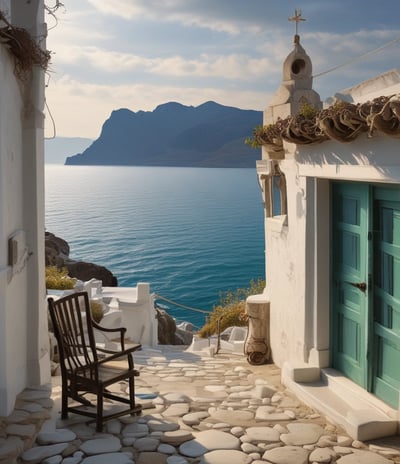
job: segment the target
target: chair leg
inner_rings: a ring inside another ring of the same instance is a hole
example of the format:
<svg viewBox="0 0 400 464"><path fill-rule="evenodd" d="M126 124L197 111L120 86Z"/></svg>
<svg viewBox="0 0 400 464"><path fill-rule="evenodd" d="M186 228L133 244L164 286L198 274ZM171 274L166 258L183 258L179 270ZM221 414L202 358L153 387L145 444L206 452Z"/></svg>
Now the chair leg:
<svg viewBox="0 0 400 464"><path fill-rule="evenodd" d="M97 395L97 408L96 427L96 431L98 432L102 432L103 424L103 395L104 389L100 388Z"/></svg>
<svg viewBox="0 0 400 464"><path fill-rule="evenodd" d="M129 380L129 392L130 408L133 409L135 408L135 392L134 377L130 377Z"/></svg>
<svg viewBox="0 0 400 464"><path fill-rule="evenodd" d="M68 386L66 381L62 380L62 389L61 408L61 419L67 419L68 417Z"/></svg>

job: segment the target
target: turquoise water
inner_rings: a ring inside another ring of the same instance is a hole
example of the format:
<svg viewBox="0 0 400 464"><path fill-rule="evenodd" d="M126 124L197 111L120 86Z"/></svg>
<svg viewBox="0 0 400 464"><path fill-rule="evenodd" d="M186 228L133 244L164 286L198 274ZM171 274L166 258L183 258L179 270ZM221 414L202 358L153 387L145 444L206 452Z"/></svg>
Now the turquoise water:
<svg viewBox="0 0 400 464"><path fill-rule="evenodd" d="M67 240L71 247L70 258L93 262L107 267L116 275L120 286L135 286L137 282L149 282L153 292L188 306L208 310L218 303L220 292L248 286L251 279L264 278L263 208L255 169L239 169L76 166L46 165L46 230ZM205 321L204 314L169 306L168 312L179 320L187 320L200 327Z"/></svg>

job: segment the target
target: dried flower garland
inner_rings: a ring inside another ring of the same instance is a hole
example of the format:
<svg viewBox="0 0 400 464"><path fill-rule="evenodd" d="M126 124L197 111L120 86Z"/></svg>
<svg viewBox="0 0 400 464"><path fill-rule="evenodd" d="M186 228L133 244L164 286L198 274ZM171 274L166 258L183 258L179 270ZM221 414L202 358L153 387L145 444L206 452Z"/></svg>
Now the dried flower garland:
<svg viewBox="0 0 400 464"><path fill-rule="evenodd" d="M6 26L0 28L0 43L4 44L14 58L15 62L15 74L21 81L25 80L27 76L34 66L38 66L47 71L51 56L50 52L41 48L28 32L27 29L15 27L10 23L8 21L3 12L0 11L0 21L4 22Z"/></svg>
<svg viewBox="0 0 400 464"><path fill-rule="evenodd" d="M307 105L297 114L283 119L278 119L275 124L264 126L257 126L253 131L253 137L246 139L246 143L254 147L266 146L267 150L280 152L283 148L283 140L297 144L313 144L322 142L329 139L341 142L351 142L362 133L367 133L371 138L377 130L389 136L400 138L400 94L386 97L380 97L364 103L355 104L339 101L327 108L320 111Z"/></svg>

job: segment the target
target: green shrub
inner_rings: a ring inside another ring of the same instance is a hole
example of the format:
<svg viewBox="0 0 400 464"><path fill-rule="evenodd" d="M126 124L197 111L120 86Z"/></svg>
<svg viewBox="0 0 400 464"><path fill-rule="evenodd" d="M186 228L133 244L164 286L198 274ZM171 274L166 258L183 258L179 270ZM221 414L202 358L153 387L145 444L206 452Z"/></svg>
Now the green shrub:
<svg viewBox="0 0 400 464"><path fill-rule="evenodd" d="M103 307L101 303L97 301L91 300L90 301L90 307L92 318L96 323L99 323L103 317Z"/></svg>
<svg viewBox="0 0 400 464"><path fill-rule="evenodd" d="M55 266L46 266L45 271L46 288L51 289L64 290L73 289L76 283L76 279L72 278L68 276L68 270L65 268L58 268Z"/></svg>
<svg viewBox="0 0 400 464"><path fill-rule="evenodd" d="M311 119L315 117L318 112L318 108L308 103L304 103L301 108L299 112L303 117L307 119Z"/></svg>
<svg viewBox="0 0 400 464"><path fill-rule="evenodd" d="M250 281L250 287L246 288L240 288L233 291L221 292L219 304L215 306L210 314L206 323L200 330L198 334L199 336L204 338L212 335L218 333L218 323L220 332L223 332L226 328L234 326L247 326L247 319L245 316L245 302L247 297L254 294L262 293L265 286L265 281L261 279Z"/></svg>

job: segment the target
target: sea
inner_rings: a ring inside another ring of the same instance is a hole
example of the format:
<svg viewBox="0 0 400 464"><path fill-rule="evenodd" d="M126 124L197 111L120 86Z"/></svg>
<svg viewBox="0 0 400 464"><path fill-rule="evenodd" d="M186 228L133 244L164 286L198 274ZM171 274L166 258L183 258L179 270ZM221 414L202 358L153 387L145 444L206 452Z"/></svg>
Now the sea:
<svg viewBox="0 0 400 464"><path fill-rule="evenodd" d="M70 246L71 259L91 262L107 267L117 277L119 286L135 286L139 282L148 282L152 291L163 298L176 302L179 306L160 300L165 310L179 322L186 321L198 328L205 324L207 314L203 311L211 311L225 292L249 286L250 280L265 279L265 252L262 199L255 169L221 168L96 166L70 166L47 164L45 170L46 191L45 212L45 229L66 240Z"/></svg>

